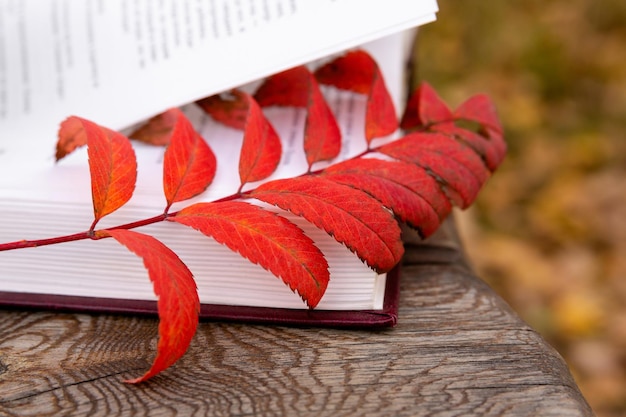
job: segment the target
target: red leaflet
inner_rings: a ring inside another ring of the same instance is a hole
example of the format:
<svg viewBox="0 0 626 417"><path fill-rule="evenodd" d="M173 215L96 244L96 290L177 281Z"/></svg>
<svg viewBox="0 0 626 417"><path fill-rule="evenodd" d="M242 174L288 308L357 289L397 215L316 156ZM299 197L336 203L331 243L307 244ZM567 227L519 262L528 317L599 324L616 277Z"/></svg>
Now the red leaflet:
<svg viewBox="0 0 626 417"><path fill-rule="evenodd" d="M167 203L166 213L172 203L191 198L203 192L210 184L215 176L216 168L216 158L212 151L202 137L197 133L192 125L180 110L173 109L167 112L178 115L171 134L171 140L165 152L163 170L163 185Z"/></svg>
<svg viewBox="0 0 626 417"><path fill-rule="evenodd" d="M399 126L407 131L422 127L425 127L435 123L448 122L453 121L453 115L451 111L445 103L431 86L427 83L422 83L414 92L409 99Z"/></svg>
<svg viewBox="0 0 626 417"><path fill-rule="evenodd" d="M463 119L473 121L480 124L485 128L493 129L496 133L502 134L503 130L498 117L495 106L489 97L484 94L478 94L471 97L459 106L454 112L454 117L457 119Z"/></svg>
<svg viewBox="0 0 626 417"><path fill-rule="evenodd" d="M502 139L502 129L494 107L490 99L484 95L473 96L465 102L453 113L432 87L426 83L422 83L411 96L404 112L400 126L407 131L426 128L453 136L472 147L484 160L489 170L493 172L502 161L506 153L506 145ZM471 130L457 126L454 122L466 120L479 124L483 130L479 134Z"/></svg>
<svg viewBox="0 0 626 417"><path fill-rule="evenodd" d="M153 145L162 146L169 144L172 132L177 121L180 115L180 110L173 108L149 119L146 123L129 135L130 138Z"/></svg>
<svg viewBox="0 0 626 417"><path fill-rule="evenodd" d="M449 158L453 159L467 168L476 179L482 184L487 181L490 176L490 172L486 167L484 162L474 150L461 142L454 139L448 136L434 132L432 133L414 133L406 136L412 136L417 140L420 148L424 150L438 153Z"/></svg>
<svg viewBox="0 0 626 417"><path fill-rule="evenodd" d="M482 157L488 169L492 172L500 165L506 153L506 146L499 135L491 139L473 131L459 127L451 123L444 123L431 126L431 130L446 134L456 138L462 141L472 148L476 153Z"/></svg>
<svg viewBox="0 0 626 417"><path fill-rule="evenodd" d="M503 130L494 105L490 98L482 93L469 98L456 109L454 113L455 118L459 119L468 120L480 124L482 129L479 133L483 136L489 139L494 155L492 166L497 166L501 163L505 156L507 151L507 146L503 138Z"/></svg>
<svg viewBox="0 0 626 417"><path fill-rule="evenodd" d="M88 147L88 154L91 179L92 197L94 212L94 221L92 225L92 230L101 218L123 206L132 196L135 187L137 172L137 164L134 151L129 140L123 135L84 119L72 115L62 125L59 134L60 139L71 137L78 138L73 144L86 140Z"/></svg>
<svg viewBox="0 0 626 417"><path fill-rule="evenodd" d="M304 177L276 180L263 184L251 192L250 196L292 212L324 230L353 251L364 261L378 272L387 272L400 261L404 249L400 237L400 229L393 217L381 204L361 191L329 180L319 176L308 176Z"/></svg>
<svg viewBox="0 0 626 417"><path fill-rule="evenodd" d="M497 164L499 166L505 158L507 151L507 145L504 139L503 133L487 126L482 132L481 130L481 135L485 136L490 139L490 142L497 153L498 157Z"/></svg>
<svg viewBox="0 0 626 417"><path fill-rule="evenodd" d="M244 138L241 151L239 165L239 172L242 188L245 183L263 180L273 173L280 161L282 150L280 139L270 122L266 119L256 101L248 94L234 89L230 94L218 95L201 100L196 103L216 120L231 127L244 130Z"/></svg>
<svg viewBox="0 0 626 417"><path fill-rule="evenodd" d="M272 76L265 80L256 92L254 96L260 106L283 106L306 107L307 115L304 137L304 148L309 168L316 162L330 160L338 156L341 146L341 134L335 118L324 98L314 77L305 66L300 66Z"/></svg>
<svg viewBox="0 0 626 417"><path fill-rule="evenodd" d="M199 302L196 285L191 272L175 253L153 237L132 231L120 229L96 231L97 237L111 236L142 259L154 287L154 291L158 298L159 330L159 340L157 348L157 355L150 369L141 377L126 381L130 383L139 383L148 379L169 367L179 359L186 351L195 333L198 324Z"/></svg>
<svg viewBox="0 0 626 417"><path fill-rule="evenodd" d="M311 309L317 305L325 292L329 281L328 265L323 255L310 238L305 235L300 228L282 217L245 202L229 201L228 202L200 203L189 206L168 219L194 228L239 253L244 257L268 270L281 279L293 290L297 292Z"/></svg>
<svg viewBox="0 0 626 417"><path fill-rule="evenodd" d="M447 190L454 202L462 208L468 207L475 199L482 185L489 175L485 166L474 151L445 135L437 133L411 133L396 141L378 148L379 152L400 160L417 164L433 172L444 184L449 186Z"/></svg>
<svg viewBox="0 0 626 417"><path fill-rule="evenodd" d="M397 161L388 161L371 158L352 159L330 166L321 174L330 179L362 190L375 197L394 212L401 220L418 229L425 238L438 229L440 222L450 213L451 205L435 179L428 175L425 170L415 165Z"/></svg>
<svg viewBox="0 0 626 417"><path fill-rule="evenodd" d="M58 135L58 139L56 147L56 152L55 159L58 161L78 148L87 144L87 136L81 118L73 116L67 118L61 123ZM108 131L110 135L117 133L105 127L100 126L101 129Z"/></svg>
<svg viewBox="0 0 626 417"><path fill-rule="evenodd" d="M369 54L361 49L346 54L317 69L314 74L321 84L331 85L337 88L351 91L362 94L368 94L365 133L368 145L375 138L389 135L395 132L398 126L398 121L393 102L385 84L383 77L377 64Z"/></svg>
<svg viewBox="0 0 626 417"><path fill-rule="evenodd" d="M244 130L249 116L249 104L248 95L242 91L238 90L231 90L230 93L224 93L207 97L196 102L196 103L203 111L211 116L215 120L227 126L240 130Z"/></svg>

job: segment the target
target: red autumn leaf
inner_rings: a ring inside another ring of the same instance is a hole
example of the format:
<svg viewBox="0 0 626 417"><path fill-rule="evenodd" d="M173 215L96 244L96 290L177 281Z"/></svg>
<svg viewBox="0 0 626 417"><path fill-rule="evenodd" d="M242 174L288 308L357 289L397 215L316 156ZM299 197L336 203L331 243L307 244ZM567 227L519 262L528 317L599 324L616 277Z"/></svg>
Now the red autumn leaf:
<svg viewBox="0 0 626 417"><path fill-rule="evenodd" d="M471 97L463 103L455 110L454 115L456 119L466 120L477 123L481 126L480 135L489 139L492 149L496 156L493 159L493 165L497 166L501 163L505 156L507 151L507 146L503 138L503 130L495 106L490 98L482 93Z"/></svg>
<svg viewBox="0 0 626 417"><path fill-rule="evenodd" d="M159 339L156 357L150 369L142 376L125 382L132 383L143 382L164 370L177 361L186 351L197 329L200 305L198 297L196 285L191 272L175 253L159 241L151 236L128 230L120 229L96 231L98 237L110 236L141 258L149 274L150 279L153 283L155 293L158 298L157 305L160 320L159 327Z"/></svg>
<svg viewBox="0 0 626 417"><path fill-rule="evenodd" d="M240 155L239 168L241 187L246 183L263 180L273 173L280 161L282 150L280 139L270 122L266 119L254 98L245 92L234 90L229 94L217 95L196 102L199 106L216 120L230 127L244 130L244 138Z"/></svg>
<svg viewBox="0 0 626 417"><path fill-rule="evenodd" d="M457 161L459 163L468 168L472 175L482 184L487 181L491 174L484 162L481 158L473 149L462 142L455 139L447 135L443 135L436 132L420 133L410 134L406 136L413 136L414 140L418 140L420 149L428 150L439 153Z"/></svg>
<svg viewBox="0 0 626 417"><path fill-rule="evenodd" d="M499 157L497 165L501 164L505 157L507 152L507 145L504 139L503 132L489 127L483 127L480 134L490 139L490 143L496 151Z"/></svg>
<svg viewBox="0 0 626 417"><path fill-rule="evenodd" d="M472 148L475 152L483 158L488 169L492 172L500 165L506 154L506 145L502 139L497 137L491 139L473 131L457 126L452 123L443 123L431 126L432 131L443 133L454 137L462 141Z"/></svg>
<svg viewBox="0 0 626 417"><path fill-rule="evenodd" d="M391 214L379 202L360 191L318 176L305 176L301 177L277 180L264 183L250 193L251 197L277 206L304 218L329 234L352 250L364 261L378 272L387 272L400 261L403 251L399 226Z"/></svg>
<svg viewBox="0 0 626 417"><path fill-rule="evenodd" d="M457 119L464 119L479 123L485 128L492 129L497 133L502 134L503 130L498 116L496 110L495 106L490 98L484 94L478 94L471 97L461 104L454 112L454 117Z"/></svg>
<svg viewBox="0 0 626 417"><path fill-rule="evenodd" d="M249 106L247 94L239 90L231 90L230 92L211 96L197 101L196 103L203 111L211 116L215 120L227 126L240 130L244 130L249 114Z"/></svg>
<svg viewBox="0 0 626 417"><path fill-rule="evenodd" d="M248 203L235 201L204 203L194 204L182 210L168 220L180 223L194 228L206 235L227 246L252 262L261 266L283 280L292 290L297 292L311 309L317 305L325 292L329 281L328 265L322 253L306 235L294 224L280 216Z"/></svg>
<svg viewBox="0 0 626 417"><path fill-rule="evenodd" d="M397 161L389 161L371 158L361 158L345 161L329 167L323 171L323 175L327 178L362 190L373 196L390 209L403 221L415 228L419 229L423 237L429 236L439 227L440 223L449 213L451 209L451 205L436 181L423 169L415 165Z"/></svg>
<svg viewBox="0 0 626 417"><path fill-rule="evenodd" d="M365 125L365 135L368 145L375 138L386 136L396 132L398 125L398 121L393 102L385 84L383 76L375 60L366 52L362 50L354 50L324 65L315 71L315 76L319 83L333 86L340 89L368 95Z"/></svg>
<svg viewBox="0 0 626 417"><path fill-rule="evenodd" d="M400 160L417 164L433 172L439 180L449 187L445 188L456 204L463 208L467 208L475 199L481 187L490 174L477 154L470 148L445 135L438 133L427 133L419 132L409 134L393 142L378 148L379 152Z"/></svg>
<svg viewBox="0 0 626 417"><path fill-rule="evenodd" d="M400 127L407 131L422 127L425 127L436 123L449 122L453 121L453 116L452 112L438 94L429 84L424 82L416 89L410 97L400 123Z"/></svg>
<svg viewBox="0 0 626 417"><path fill-rule="evenodd" d="M339 154L341 147L341 135L339 127L333 114L326 102L313 75L305 66L299 66L272 76L266 79L256 92L254 96L261 107L273 106L284 106L303 107L307 109L307 115L304 136L304 148L309 168L316 162L331 160Z"/></svg>
<svg viewBox="0 0 626 417"><path fill-rule="evenodd" d="M58 134L58 140L56 146L56 152L55 159L58 161L72 152L76 149L87 144L87 136L82 121L83 119L74 116L66 118L61 124ZM105 127L100 126L101 129L108 131L111 136L116 132Z"/></svg>
<svg viewBox="0 0 626 417"><path fill-rule="evenodd" d="M169 144L173 129L180 115L180 110L176 108L172 108L151 118L143 125L131 133L128 137L149 144L159 146L164 146Z"/></svg>
<svg viewBox="0 0 626 417"><path fill-rule="evenodd" d="M171 133L171 140L164 154L163 177L163 185L167 203L167 210L171 204L191 198L206 190L214 178L216 170L216 158L209 146L195 130L191 123L180 110L174 109L169 111L170 114L178 113L177 118Z"/></svg>
<svg viewBox="0 0 626 417"><path fill-rule="evenodd" d="M59 136L66 137L69 132L86 139L91 179L92 197L94 212L94 221L92 227L103 217L123 206L132 196L135 186L137 174L137 164L134 151L128 138L119 133L100 126L90 121L72 115L63 123Z"/></svg>

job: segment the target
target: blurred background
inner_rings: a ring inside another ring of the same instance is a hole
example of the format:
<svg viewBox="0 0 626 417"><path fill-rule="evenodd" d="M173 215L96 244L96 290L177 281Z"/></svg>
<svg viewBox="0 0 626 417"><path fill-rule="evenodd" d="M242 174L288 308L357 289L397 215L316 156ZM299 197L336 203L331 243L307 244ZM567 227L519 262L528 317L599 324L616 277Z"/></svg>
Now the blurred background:
<svg viewBox="0 0 626 417"><path fill-rule="evenodd" d="M417 79L428 81L452 108L475 93L486 92L495 101L506 132L509 151L507 159L481 193L475 205L457 218L470 260L476 270L504 299L564 357L585 397L599 417L626 415L626 0L499 1L495 0L465 1L439 0L438 20L420 29L417 53L418 58Z"/></svg>

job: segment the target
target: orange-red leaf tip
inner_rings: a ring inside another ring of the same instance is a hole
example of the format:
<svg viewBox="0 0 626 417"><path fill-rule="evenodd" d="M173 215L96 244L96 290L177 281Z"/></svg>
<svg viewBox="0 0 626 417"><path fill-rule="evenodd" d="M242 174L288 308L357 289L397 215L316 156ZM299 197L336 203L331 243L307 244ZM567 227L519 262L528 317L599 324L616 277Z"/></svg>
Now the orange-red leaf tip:
<svg viewBox="0 0 626 417"><path fill-rule="evenodd" d="M158 299L157 306L159 317L159 341L157 347L157 354L151 367L145 374L138 378L125 381L133 384L145 381L166 369L184 355L196 331L199 319L198 315L200 307L196 285L191 272L175 253L161 242L151 236L128 230L120 229L101 231L112 237L142 259L153 285L155 293Z"/></svg>
<svg viewBox="0 0 626 417"><path fill-rule="evenodd" d="M70 116L61 123L58 132L58 140L56 146L55 160L58 161L72 152L79 147L86 145L87 141L87 137L79 117L74 116Z"/></svg>
<svg viewBox="0 0 626 417"><path fill-rule="evenodd" d="M130 138L149 144L159 146L164 146L170 143L171 134L177 121L181 114L180 110L176 108L172 108L151 118L144 124L132 132L129 136Z"/></svg>
<svg viewBox="0 0 626 417"><path fill-rule="evenodd" d="M452 112L430 84L422 82L415 91L411 94L400 123L400 127L407 131L437 123L450 122L453 118Z"/></svg>

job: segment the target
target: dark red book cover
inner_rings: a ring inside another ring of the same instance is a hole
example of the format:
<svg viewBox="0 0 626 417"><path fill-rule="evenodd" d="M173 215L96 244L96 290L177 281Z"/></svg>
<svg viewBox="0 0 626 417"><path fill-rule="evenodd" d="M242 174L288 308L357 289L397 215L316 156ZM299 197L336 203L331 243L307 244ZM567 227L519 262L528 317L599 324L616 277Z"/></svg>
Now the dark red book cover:
<svg viewBox="0 0 626 417"><path fill-rule="evenodd" d="M205 320L298 326L321 327L341 327L358 328L391 327L396 324L398 315L399 285L399 266L387 275L383 308L379 310L320 310L275 308L201 304L200 319ZM43 294L0 292L0 305L6 307L75 312L157 315L156 301L101 298Z"/></svg>

